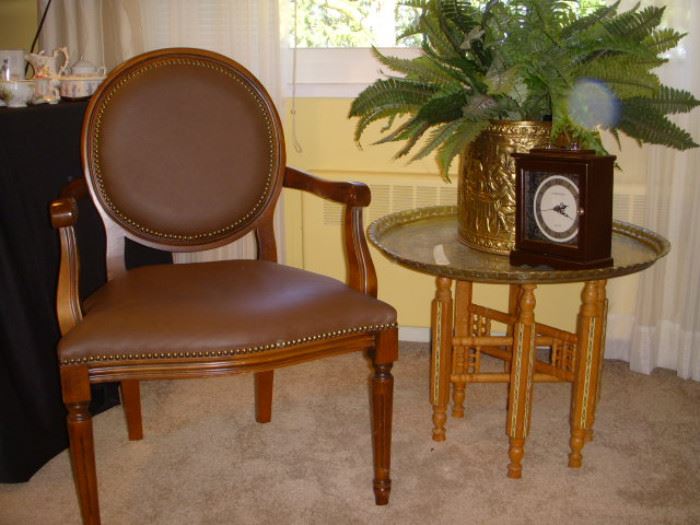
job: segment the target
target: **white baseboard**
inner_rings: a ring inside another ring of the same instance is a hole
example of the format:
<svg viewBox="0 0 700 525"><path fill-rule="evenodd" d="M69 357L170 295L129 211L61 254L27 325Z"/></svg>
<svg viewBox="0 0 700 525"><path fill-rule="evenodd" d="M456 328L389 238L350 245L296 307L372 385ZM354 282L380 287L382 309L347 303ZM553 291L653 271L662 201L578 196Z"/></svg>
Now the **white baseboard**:
<svg viewBox="0 0 700 525"><path fill-rule="evenodd" d="M399 326L399 341L415 342L426 343L430 342L430 329L426 327Z"/></svg>
<svg viewBox="0 0 700 525"><path fill-rule="evenodd" d="M399 341L426 343L431 342L430 335L430 328L426 327L399 326ZM505 331L495 331L490 335L497 336L505 336Z"/></svg>

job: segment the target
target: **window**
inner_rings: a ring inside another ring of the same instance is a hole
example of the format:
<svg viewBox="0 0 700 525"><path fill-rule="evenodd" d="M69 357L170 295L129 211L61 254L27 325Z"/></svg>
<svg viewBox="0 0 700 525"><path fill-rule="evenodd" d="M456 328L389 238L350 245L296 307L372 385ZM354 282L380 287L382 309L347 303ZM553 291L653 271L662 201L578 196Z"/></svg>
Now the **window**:
<svg viewBox="0 0 700 525"><path fill-rule="evenodd" d="M373 45L379 47L411 47L417 45L418 39L414 37L397 41L399 37L414 19L415 10L404 5L401 0L289 0L295 22L290 44L302 48L369 47Z"/></svg>
<svg viewBox="0 0 700 525"><path fill-rule="evenodd" d="M413 58L419 54L420 36L400 37L411 24L418 11L406 5L417 2L409 0L281 0L283 18L286 22L290 52L287 62L293 71L286 72L287 84L287 95L292 94L292 83L295 78L295 95L301 97L336 97L353 98L381 75L382 66L375 60L370 51L370 46L376 46L385 54L406 58ZM582 13L587 13L604 4L606 0L567 0L575 3ZM472 0L474 4L486 4L488 0Z"/></svg>
<svg viewBox="0 0 700 525"><path fill-rule="evenodd" d="M415 13L413 9L400 5L403 0L282 0L284 4L283 14L288 30L289 57L286 61L295 72L289 71L284 77L288 79L287 94L292 94L292 79L296 78L295 95L301 97L334 97L353 98L380 76L380 65L371 55L370 46L377 46L387 53L408 58L418 55L417 49L409 47L419 42L417 38L405 39L397 44L397 38L409 25Z"/></svg>

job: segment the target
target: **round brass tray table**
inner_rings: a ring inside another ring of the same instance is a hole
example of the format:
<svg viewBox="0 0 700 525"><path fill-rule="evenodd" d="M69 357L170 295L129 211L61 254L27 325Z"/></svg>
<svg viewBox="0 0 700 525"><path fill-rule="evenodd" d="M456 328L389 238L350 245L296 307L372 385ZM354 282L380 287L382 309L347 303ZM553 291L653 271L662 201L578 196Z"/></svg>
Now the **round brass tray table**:
<svg viewBox="0 0 700 525"><path fill-rule="evenodd" d="M521 478L524 447L530 423L533 383L567 381L573 384L570 420L571 428L569 467L581 467L583 444L593 439L593 427L603 361L607 302L605 288L608 279L641 271L668 253L670 246L667 240L655 233L631 224L616 221L613 226L612 247L613 266L583 270L556 270L546 267L511 266L508 257L477 251L461 243L457 231L456 206L409 210L388 215L373 222L368 229L369 239L387 257L408 268L436 276L436 293L431 306L431 345L430 398L433 409L433 439L440 442L446 439L447 406L452 385L453 417L463 417L466 383L507 382L509 386L506 432L509 438L509 454L508 477ZM538 284L583 282L576 334L535 322L535 290ZM497 311L471 302L473 282L510 284L508 312ZM504 373L485 373L480 370L481 354L504 359ZM503 323L507 328L505 335L491 335L491 322ZM545 347L547 359L536 359L537 349ZM453 300L452 280L456 281Z"/></svg>

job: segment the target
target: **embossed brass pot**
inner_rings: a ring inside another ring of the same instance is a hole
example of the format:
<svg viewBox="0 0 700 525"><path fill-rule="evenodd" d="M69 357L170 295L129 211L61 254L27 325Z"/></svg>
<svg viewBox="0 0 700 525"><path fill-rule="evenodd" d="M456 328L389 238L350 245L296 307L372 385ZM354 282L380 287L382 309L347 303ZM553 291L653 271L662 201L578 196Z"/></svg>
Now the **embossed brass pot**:
<svg viewBox="0 0 700 525"><path fill-rule="evenodd" d="M526 152L533 148L547 146L550 142L551 123L547 122L533 121L496 121L469 145L465 149L460 157L458 187L458 214L459 236L461 241L472 248L492 253L507 255L514 246L515 238L515 163L510 154L517 152Z"/></svg>

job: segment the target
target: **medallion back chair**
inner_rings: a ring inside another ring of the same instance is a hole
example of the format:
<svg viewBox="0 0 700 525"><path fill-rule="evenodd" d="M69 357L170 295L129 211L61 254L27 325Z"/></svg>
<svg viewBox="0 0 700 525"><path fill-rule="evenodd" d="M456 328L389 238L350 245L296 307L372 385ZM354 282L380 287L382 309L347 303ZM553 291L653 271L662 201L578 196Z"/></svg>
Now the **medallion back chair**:
<svg viewBox="0 0 700 525"><path fill-rule="evenodd" d="M371 401L375 503L388 503L393 383L391 368L398 355L396 311L376 298L376 276L362 227L362 208L370 203L370 192L365 184L325 181L286 166L282 125L267 91L251 73L229 58L207 51L181 48L149 52L125 62L108 76L89 103L82 132L83 184L73 184L51 207L51 218L61 241L61 260L56 309L62 336L58 348L63 398L67 411L71 461L83 522L92 525L100 522L90 403L92 383L119 382L129 439L142 439L140 381L216 376L254 372L255 418L263 424L271 420L273 369L352 351L366 351L372 360ZM277 263L273 224L274 208L283 186L308 192L344 205L343 237L347 267L347 283ZM77 198L89 193L106 228L107 283L81 303L79 296L79 256L76 244ZM126 239L169 252L190 252L223 246L253 231L258 245L258 259L149 266L126 270L123 253Z"/></svg>

